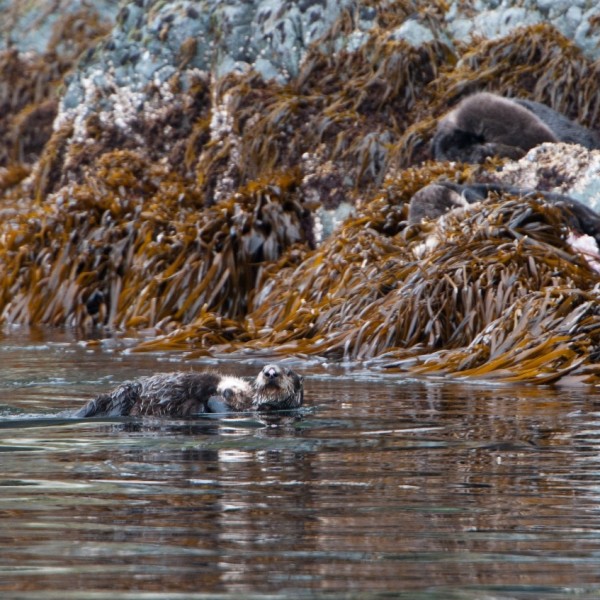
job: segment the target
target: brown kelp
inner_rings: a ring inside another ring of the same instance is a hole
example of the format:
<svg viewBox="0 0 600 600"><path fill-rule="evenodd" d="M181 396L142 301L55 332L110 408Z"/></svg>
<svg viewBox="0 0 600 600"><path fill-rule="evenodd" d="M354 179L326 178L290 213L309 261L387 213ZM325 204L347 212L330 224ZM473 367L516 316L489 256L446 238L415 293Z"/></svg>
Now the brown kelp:
<svg viewBox="0 0 600 600"><path fill-rule="evenodd" d="M434 32L441 30L445 3L373 3L379 22L354 49L336 47L336 35L351 36L357 29L358 14L346 10L336 28L309 48L296 76L267 82L251 69L221 77L192 67L200 42L181 40L177 68L134 93L120 84L114 73L103 73L103 89L114 104L98 102L97 110L61 112L51 134L44 104L9 106L12 131L23 125L25 147L7 146L21 158L0 174L4 218L0 225L0 313L4 323L68 325L87 333L97 330L144 335L138 350L183 350L192 355L238 353L311 355L330 360L366 361L375 368L402 368L420 372L549 382L569 374L593 373L599 342L596 332L596 272L568 245L563 212L539 200L503 195L434 223L406 226L406 203L419 188L443 178L465 183L491 175L503 162L490 160L482 166L426 162L436 118L467 93L486 89L545 102L590 127L598 126L600 89L597 68L549 25L530 26L499 39L446 43L441 36L414 46L397 32L410 18L429 25ZM321 242L319 226L324 213L348 204L355 213ZM4 57L11 70L24 58L17 54ZM63 72L57 67L50 80L56 82ZM28 139L39 122L39 138Z"/></svg>
<svg viewBox="0 0 600 600"><path fill-rule="evenodd" d="M600 366L597 362L600 343L600 307L597 289L584 291L566 286L552 286L520 298L509 307L506 313L493 320L467 347L455 350L447 350L420 356L417 361L388 363L386 368L403 367L422 374L451 374L462 377L483 378L504 382L522 381L547 384L571 375L571 380L597 384L600 380Z"/></svg>
<svg viewBox="0 0 600 600"><path fill-rule="evenodd" d="M449 373L531 381L550 381L593 359L599 350L597 274L565 241L564 215L559 209L529 198L495 198L462 214L447 215L441 232L437 223L404 229L390 237L382 231L386 216L371 206L297 266L277 271L264 285L245 321L244 351L314 355L339 360L368 360L370 365L442 374ZM202 320L159 340L142 344L141 350L189 346ZM426 251L422 246L430 236L436 236L438 246ZM240 345L231 344L227 348L213 347L214 352L240 351ZM583 324L577 336L568 337L568 330Z"/></svg>
<svg viewBox="0 0 600 600"><path fill-rule="evenodd" d="M0 266L5 274L3 317L10 323L66 324L83 326L102 325L122 329L133 329L188 322L204 309L215 310L225 317L245 315L248 295L254 287L262 262L276 260L288 246L306 240L306 211L293 196L297 182L293 175L273 175L265 182L255 182L237 194L198 213L197 199L178 175L148 163L134 152L116 151L105 155L95 164L94 176L89 176L84 183L69 186L54 203L13 214L14 229L1 242Z"/></svg>
<svg viewBox="0 0 600 600"><path fill-rule="evenodd" d="M416 350L463 347L518 299L532 291L556 285L558 272L573 289L590 289L595 281L588 266L569 252L561 238L561 216L551 207L534 206L519 199L486 207L446 224L438 246L418 260L412 251L423 241L422 235L412 239L409 231L387 240L368 228L360 228L343 249L338 239L329 259L335 264L345 265L339 276L329 268L328 276L317 280L299 270L306 266L311 274L319 271L312 265L303 264L286 283L302 313L314 315L311 325L312 335L307 332L301 338L315 340L319 354L358 359L369 358L390 352L395 348ZM280 336L280 324L290 317L279 308L280 315L271 309L267 322ZM303 288L301 282L307 282L305 295L298 297ZM261 306L269 306L269 298L263 298ZM345 302L358 295L361 301ZM343 234L352 234L348 225ZM303 342L302 352L309 351Z"/></svg>

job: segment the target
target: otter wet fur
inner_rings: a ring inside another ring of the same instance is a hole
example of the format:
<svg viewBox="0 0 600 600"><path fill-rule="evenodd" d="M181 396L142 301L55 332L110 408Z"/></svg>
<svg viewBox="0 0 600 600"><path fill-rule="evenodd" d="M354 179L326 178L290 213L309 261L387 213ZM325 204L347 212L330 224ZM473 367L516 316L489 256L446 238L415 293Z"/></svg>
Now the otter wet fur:
<svg viewBox="0 0 600 600"><path fill-rule="evenodd" d="M579 144L589 149L600 148L600 135L576 123L545 105L529 100L505 98L488 92L480 92L465 98L439 121L432 145L432 155L437 160L456 160L473 163L483 163L487 157L498 156L513 159L519 159L532 148L545 142L561 142Z"/></svg>
<svg viewBox="0 0 600 600"><path fill-rule="evenodd" d="M290 369L271 364L262 368L255 380L251 383L237 377L223 375L213 372L178 372L153 375L124 383L109 393L99 395L74 414L75 418L139 415L166 416L181 417L209 413L256 411L270 411L299 408L303 402L303 378Z"/></svg>

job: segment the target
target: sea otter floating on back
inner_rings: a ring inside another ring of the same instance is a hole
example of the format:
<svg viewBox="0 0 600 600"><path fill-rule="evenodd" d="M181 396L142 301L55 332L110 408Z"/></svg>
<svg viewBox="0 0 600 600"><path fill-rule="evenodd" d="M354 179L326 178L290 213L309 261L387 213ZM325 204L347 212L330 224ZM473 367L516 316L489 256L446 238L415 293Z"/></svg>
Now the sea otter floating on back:
<svg viewBox="0 0 600 600"><path fill-rule="evenodd" d="M122 384L111 392L97 396L72 416L78 418L137 415L168 416L180 417L208 413L255 411L268 411L299 408L303 402L303 378L290 369L272 364L263 367L252 384L238 377L226 376L213 372L180 372L152 375Z"/></svg>
<svg viewBox="0 0 600 600"><path fill-rule="evenodd" d="M517 160L525 155L530 149L545 142L562 142L582 145L589 149L600 149L600 135L572 121L546 105L531 100L506 98L487 92L480 92L465 98L439 121L432 145L432 155L437 160L457 160L474 163L483 163L488 156L499 156Z"/></svg>

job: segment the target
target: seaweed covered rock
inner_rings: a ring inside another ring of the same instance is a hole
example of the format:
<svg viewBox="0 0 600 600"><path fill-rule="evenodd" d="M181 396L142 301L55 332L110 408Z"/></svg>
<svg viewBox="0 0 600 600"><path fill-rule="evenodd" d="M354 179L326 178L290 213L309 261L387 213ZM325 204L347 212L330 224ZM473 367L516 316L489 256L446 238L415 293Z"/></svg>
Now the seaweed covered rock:
<svg viewBox="0 0 600 600"><path fill-rule="evenodd" d="M555 13L542 2L498 6L498 10L525 8L533 25L497 30L487 38L460 39L453 33L470 11L494 8L487 3L405 2L236 2L136 0L98 3L96 12L77 12L73 0L42 48L7 46L0 58L4 143L0 148L0 215L0 314L5 324L73 325L84 335L99 331L145 336L138 349L184 350L194 355L238 353L311 355L325 359L366 361L374 367L418 369L451 373L498 373L536 382L588 370L591 382L597 353L595 330L597 272L571 239L565 213L539 198L503 192L436 221L408 224L408 201L421 187L445 181L463 184L487 182L568 193L591 203L598 151L540 145L515 164L492 155L479 165L432 160L431 143L438 120L466 96L485 91L545 105L592 130L600 130L600 74L586 47L573 42L581 28L561 26L575 13ZM525 310L535 327L528 367L519 370L518 320ZM26 26L27 16L13 5L14 32ZM561 167L559 156L580 162L577 172ZM551 353L550 366L535 370L545 348ZM553 336L550 325L572 333L572 341ZM581 27L593 8L581 0Z"/></svg>
<svg viewBox="0 0 600 600"><path fill-rule="evenodd" d="M153 165L133 151L115 151L103 155L85 182L64 187L43 207L30 208L11 214L11 235L3 237L0 264L3 272L12 274L4 283L3 318L12 323L39 323L90 327L101 325L116 329L156 327L169 329L169 323L187 322L203 309L218 311L223 317L245 315L247 300L259 276L261 263L277 260L286 248L306 240L308 215L299 202L292 199L298 181L292 176L273 176L266 182L258 182L205 210L198 212L198 200L181 179L164 166Z"/></svg>
<svg viewBox="0 0 600 600"><path fill-rule="evenodd" d="M548 381L594 362L600 348L599 275L569 243L562 209L532 198L495 196L462 213L449 214L443 221L403 228L394 235L385 234L385 216L376 202L297 266L281 270L265 285L246 321L246 330L253 339L245 339L244 351L321 356L330 360L366 360L373 367L411 369L420 372L487 375L525 381ZM162 339L142 344L142 348L167 348L185 338L194 340L195 323ZM521 349L523 328L528 331L532 362L525 362ZM515 367L500 373L493 367L494 361ZM544 366L544 347L556 353L547 356L548 364ZM241 351L232 344L217 351ZM569 327L576 327L576 335L565 337ZM435 235L437 244L427 245L427 238ZM534 359L545 368L535 372ZM590 336L587 323L597 332ZM528 309L527 317L522 316L523 305Z"/></svg>
<svg viewBox="0 0 600 600"><path fill-rule="evenodd" d="M554 285L536 292L529 293L508 307L507 312L494 320L464 348L421 355L417 360L401 360L387 364L385 368L408 369L415 373L434 375L449 375L507 382L522 382L542 384L554 383L563 379L572 383L586 383L596 385L600 382L600 368L598 364L600 340L600 308L597 288L587 291Z"/></svg>
<svg viewBox="0 0 600 600"><path fill-rule="evenodd" d="M0 4L2 19L0 26L0 141L0 192L17 184L27 176L51 136L59 104L59 90L63 83L63 79L83 53L95 44L97 40L107 34L111 27L111 7L116 3L105 0L92 7L75 0L53 3L41 0L25 3L10 3L4 0Z"/></svg>

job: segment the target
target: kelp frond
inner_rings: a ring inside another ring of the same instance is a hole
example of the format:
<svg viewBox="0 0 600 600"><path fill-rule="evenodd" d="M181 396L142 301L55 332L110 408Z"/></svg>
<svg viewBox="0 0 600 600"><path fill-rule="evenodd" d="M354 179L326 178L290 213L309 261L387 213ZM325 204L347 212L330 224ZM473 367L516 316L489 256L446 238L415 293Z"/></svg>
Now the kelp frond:
<svg viewBox="0 0 600 600"><path fill-rule="evenodd" d="M600 365L596 363L600 341L600 296L596 289L587 292L561 287L551 287L519 299L494 321L465 348L437 353L420 357L417 362L407 366L413 372L423 374L449 375L479 379L490 379L503 382L552 383L578 370L579 378L591 382L599 381ZM394 366L401 366L402 360Z"/></svg>
<svg viewBox="0 0 600 600"><path fill-rule="evenodd" d="M488 372L498 379L549 382L588 362L600 348L600 339L595 337L600 304L594 303L598 277L566 243L561 210L532 199L506 198L502 202L493 199L462 214L447 216L437 246L418 260L423 241L441 225L421 226L419 234L407 229L389 237L376 230L381 223L377 214L360 216L346 224L342 231L297 266L281 270L265 283L245 321L244 352L268 350L274 354L316 355L338 360L367 361L373 366L404 368L419 372L484 377ZM188 339L195 337L193 324L184 330ZM242 351L239 345L230 344L228 352ZM569 339L569 327L582 333ZM585 343L589 325L595 334Z"/></svg>

